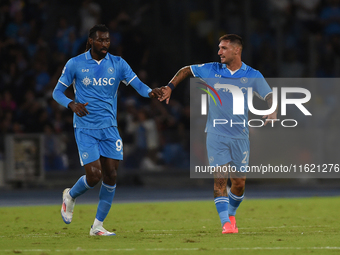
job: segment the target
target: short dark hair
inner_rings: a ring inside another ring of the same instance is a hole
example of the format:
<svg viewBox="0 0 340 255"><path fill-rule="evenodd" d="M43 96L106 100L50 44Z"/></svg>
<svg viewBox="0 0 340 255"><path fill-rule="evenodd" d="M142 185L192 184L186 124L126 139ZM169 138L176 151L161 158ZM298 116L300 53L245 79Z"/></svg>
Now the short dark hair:
<svg viewBox="0 0 340 255"><path fill-rule="evenodd" d="M93 39L94 39L95 35L97 31L106 32L110 31L109 30L104 24L98 24L94 26L89 30L88 37L89 37Z"/></svg>
<svg viewBox="0 0 340 255"><path fill-rule="evenodd" d="M230 43L234 43L239 44L243 49L243 41L241 37L235 34L227 34L225 35L224 35L219 38L219 42L224 41L230 41Z"/></svg>

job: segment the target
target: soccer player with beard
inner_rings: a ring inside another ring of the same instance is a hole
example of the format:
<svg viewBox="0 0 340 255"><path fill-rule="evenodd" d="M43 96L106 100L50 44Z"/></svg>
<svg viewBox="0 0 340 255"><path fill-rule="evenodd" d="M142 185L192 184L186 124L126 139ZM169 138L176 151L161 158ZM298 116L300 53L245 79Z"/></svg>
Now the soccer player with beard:
<svg viewBox="0 0 340 255"><path fill-rule="evenodd" d="M115 194L117 173L119 161L123 159L123 143L117 128L117 90L121 81L127 85L131 85L142 97L159 98L162 94L161 88L151 89L141 81L132 70L125 60L120 57L111 55L108 51L110 44L109 29L104 25L95 25L89 32L86 52L70 59L66 64L59 80L53 92L53 98L60 104L74 112L74 117L73 121L75 137L78 148L81 166L84 166L86 174L80 177L73 187L64 190L61 212L62 218L66 224L71 223L76 198L92 188L102 179L96 216L90 231L91 236L97 235L110 236L115 234L104 229L103 222L109 212ZM72 83L74 87L75 100L73 101L65 96L64 92Z"/></svg>
<svg viewBox="0 0 340 255"><path fill-rule="evenodd" d="M249 159L249 133L248 126L240 123L248 123L248 109L247 98L248 88L252 88L253 92L263 100L267 101L269 107L272 107L272 91L260 72L243 63L241 59L241 55L243 46L241 37L233 34L227 34L220 38L218 55L220 56L221 63L214 62L204 64L187 66L180 69L172 79L168 85L162 88L164 93L160 101L164 100L168 103L173 89L185 78L191 76L197 77L205 81L220 97L222 104L209 104L209 109L206 127L207 136L206 141L207 150L210 166L219 166L227 169L236 168L236 172L230 171L230 173L218 172L214 172L214 201L221 221L222 229L222 234L238 233L235 216L238 208L244 197L246 176L244 171ZM221 83L235 89L243 91L244 101L244 115L233 115L233 99L236 100L229 89L221 89ZM233 120L236 125L213 125L213 119L222 119ZM266 120L265 125L269 121L275 121L277 114L277 108L272 114L265 116ZM228 178L231 180L231 188L228 195L226 187Z"/></svg>

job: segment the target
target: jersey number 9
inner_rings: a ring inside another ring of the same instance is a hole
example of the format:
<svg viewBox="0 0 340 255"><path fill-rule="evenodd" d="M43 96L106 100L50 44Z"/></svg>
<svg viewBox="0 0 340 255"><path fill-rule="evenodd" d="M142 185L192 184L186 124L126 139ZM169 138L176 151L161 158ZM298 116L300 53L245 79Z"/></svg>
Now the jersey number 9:
<svg viewBox="0 0 340 255"><path fill-rule="evenodd" d="M123 143L122 145L122 140L120 139L116 141L116 149L117 151L121 151L122 149Z"/></svg>

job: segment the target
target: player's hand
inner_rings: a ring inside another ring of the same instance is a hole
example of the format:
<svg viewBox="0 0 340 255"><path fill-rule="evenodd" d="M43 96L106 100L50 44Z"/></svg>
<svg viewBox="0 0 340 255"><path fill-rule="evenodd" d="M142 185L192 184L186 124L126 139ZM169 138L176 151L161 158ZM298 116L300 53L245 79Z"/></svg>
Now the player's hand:
<svg viewBox="0 0 340 255"><path fill-rule="evenodd" d="M166 86L165 86L161 87L161 88L163 92L163 96L159 99L159 101L163 101L166 100L166 104L170 103L169 102L172 91L170 87Z"/></svg>
<svg viewBox="0 0 340 255"><path fill-rule="evenodd" d="M152 98L156 98L160 99L163 95L163 91L159 88L157 88L153 89L149 94L149 97Z"/></svg>
<svg viewBox="0 0 340 255"><path fill-rule="evenodd" d="M280 120L277 119L277 113L275 110L272 114L266 115L261 118L264 118L265 120L264 126L265 126L270 122L272 123Z"/></svg>
<svg viewBox="0 0 340 255"><path fill-rule="evenodd" d="M68 108L72 108L71 109L77 116L82 117L88 114L89 114L89 113L86 108L86 107L88 104L88 102L84 104L80 103L78 103L71 101L73 102L70 102L68 106L70 107Z"/></svg>

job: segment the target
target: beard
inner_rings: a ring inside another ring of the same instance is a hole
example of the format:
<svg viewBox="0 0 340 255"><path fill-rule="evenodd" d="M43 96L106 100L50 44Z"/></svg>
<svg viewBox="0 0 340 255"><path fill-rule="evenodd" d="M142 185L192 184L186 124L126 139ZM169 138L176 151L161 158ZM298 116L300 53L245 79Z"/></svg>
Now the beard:
<svg viewBox="0 0 340 255"><path fill-rule="evenodd" d="M234 59L229 58L225 58L222 60L221 58L220 60L222 64L224 64L229 65L232 61Z"/></svg>
<svg viewBox="0 0 340 255"><path fill-rule="evenodd" d="M108 49L104 48L102 48L99 50L94 47L93 48L93 52L101 58L101 59L105 57L107 53L104 53L100 50L104 50L108 51Z"/></svg>

